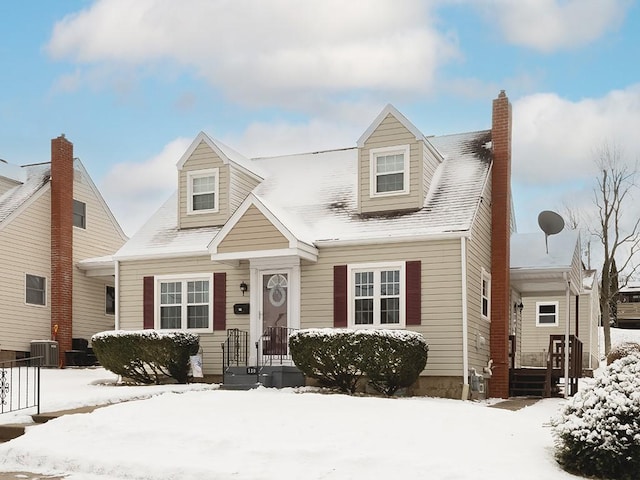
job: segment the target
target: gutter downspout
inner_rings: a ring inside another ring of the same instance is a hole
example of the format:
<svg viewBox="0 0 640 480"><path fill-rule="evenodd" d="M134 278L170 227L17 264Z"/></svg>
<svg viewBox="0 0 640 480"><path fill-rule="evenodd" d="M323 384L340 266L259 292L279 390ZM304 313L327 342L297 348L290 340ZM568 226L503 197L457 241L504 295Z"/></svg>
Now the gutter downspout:
<svg viewBox="0 0 640 480"><path fill-rule="evenodd" d="M565 295L566 299L565 303L566 307L565 316L565 345L564 366L565 380L564 398L568 398L569 388L569 358L570 352L569 347L570 325L570 281L567 277L567 273L564 273L563 276L566 282L566 290Z"/></svg>
<svg viewBox="0 0 640 480"><path fill-rule="evenodd" d="M119 261L115 259L115 322L114 326L115 330L120 330L120 302L119 281L120 277L119 266Z"/></svg>
<svg viewBox="0 0 640 480"><path fill-rule="evenodd" d="M467 303L467 266L466 243L466 237L461 237L461 268L462 306L462 329L463 367L462 371L463 377L462 400L467 400L469 393L469 366L468 343L468 326Z"/></svg>

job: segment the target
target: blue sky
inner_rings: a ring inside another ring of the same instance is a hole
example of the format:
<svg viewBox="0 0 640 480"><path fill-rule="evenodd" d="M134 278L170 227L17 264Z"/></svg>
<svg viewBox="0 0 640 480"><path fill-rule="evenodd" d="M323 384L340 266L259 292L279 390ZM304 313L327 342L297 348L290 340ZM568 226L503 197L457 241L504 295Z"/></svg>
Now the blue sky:
<svg viewBox="0 0 640 480"><path fill-rule="evenodd" d="M202 130L248 156L294 153L352 146L386 103L392 103L428 136L490 128L491 101L504 88L513 104L513 192L519 231L535 231L538 211L561 208L564 203L587 209L591 204L594 151L605 142L616 143L631 163L640 157L640 6L633 0L325 0L181 0L80 0L50 1L1 2L0 158L19 165L49 160L50 139L64 132L129 236L162 204L176 186L175 164L194 137Z"/></svg>

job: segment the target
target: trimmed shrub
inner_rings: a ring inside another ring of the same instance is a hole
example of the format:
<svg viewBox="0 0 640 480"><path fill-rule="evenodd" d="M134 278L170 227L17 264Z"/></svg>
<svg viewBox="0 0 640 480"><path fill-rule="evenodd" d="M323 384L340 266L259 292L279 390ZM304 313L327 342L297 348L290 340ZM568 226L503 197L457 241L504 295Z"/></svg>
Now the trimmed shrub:
<svg viewBox="0 0 640 480"><path fill-rule="evenodd" d="M556 439L556 458L567 471L597 478L613 478L621 480L637 479L640 468L640 356L633 353L612 363L592 385L578 392L564 408L559 417L552 421L553 433Z"/></svg>
<svg viewBox="0 0 640 480"><path fill-rule="evenodd" d="M355 332L360 338L359 344L362 348L362 356L363 362L361 366L371 386L384 395L391 396L395 394L398 389L408 387L414 383L426 365L429 347L422 335L416 332L401 330L364 330Z"/></svg>
<svg viewBox="0 0 640 480"><path fill-rule="evenodd" d="M612 348L607 357L607 365L611 365L615 361L633 353L640 355L640 344L635 342L626 342Z"/></svg>
<svg viewBox="0 0 640 480"><path fill-rule="evenodd" d="M428 346L422 335L411 331L381 329L369 330L328 329L299 330L293 333L290 339L290 346L292 357L296 365L305 375L319 380L322 385L335 387L344 392L354 393L360 379L366 376L372 387L386 395L392 395L400 388L412 385L426 365L428 350Z"/></svg>
<svg viewBox="0 0 640 480"><path fill-rule="evenodd" d="M290 351L295 364L304 374L312 378L319 380L322 385L335 387L345 392L354 393L358 382L362 375L360 368L361 360L361 354L356 344L358 340L352 335L354 331L343 329L307 329L293 332L289 340Z"/></svg>
<svg viewBox="0 0 640 480"><path fill-rule="evenodd" d="M199 335L187 332L166 332L154 330L141 330L139 331L110 331L98 333L92 337L92 347L101 365L114 373L143 384L160 384L167 376L179 383L187 383L190 364L190 356L196 354L199 348Z"/></svg>

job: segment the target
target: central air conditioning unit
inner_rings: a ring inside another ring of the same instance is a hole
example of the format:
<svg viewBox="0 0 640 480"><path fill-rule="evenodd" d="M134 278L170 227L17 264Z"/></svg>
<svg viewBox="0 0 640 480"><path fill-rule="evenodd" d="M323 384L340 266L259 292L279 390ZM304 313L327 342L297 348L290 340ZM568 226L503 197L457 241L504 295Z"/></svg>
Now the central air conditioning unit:
<svg viewBox="0 0 640 480"><path fill-rule="evenodd" d="M58 343L57 341L43 340L32 340L30 346L31 350L30 353L32 358L37 357L41 357L33 360L33 365L45 367L58 367L59 362Z"/></svg>

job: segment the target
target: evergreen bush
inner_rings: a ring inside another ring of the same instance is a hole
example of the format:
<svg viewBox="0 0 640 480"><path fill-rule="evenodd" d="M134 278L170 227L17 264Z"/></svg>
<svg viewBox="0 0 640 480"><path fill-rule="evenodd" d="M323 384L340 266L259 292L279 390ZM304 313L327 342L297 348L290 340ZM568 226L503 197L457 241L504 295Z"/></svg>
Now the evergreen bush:
<svg viewBox="0 0 640 480"><path fill-rule="evenodd" d="M354 393L358 382L362 375L360 368L361 360L361 353L356 344L357 339L352 335L353 331L344 329L307 329L293 332L289 341L290 350L295 365L308 377L319 380L322 385L335 387L344 392Z"/></svg>
<svg viewBox="0 0 640 480"><path fill-rule="evenodd" d="M307 376L319 380L321 384L337 388L344 392L354 393L361 378L365 376L374 388L385 395L392 395L400 388L412 385L426 365L428 350L428 345L420 333L402 330L375 329L359 330L335 329L328 328L299 330L293 333L290 339L290 350L296 366Z"/></svg>
<svg viewBox="0 0 640 480"><path fill-rule="evenodd" d="M98 333L92 337L92 347L101 365L116 374L144 384L160 383L169 376L179 383L187 383L190 364L190 356L196 354L199 348L199 336L193 333L176 331L168 332L153 330L141 330L139 331L110 331Z"/></svg>
<svg viewBox="0 0 640 480"><path fill-rule="evenodd" d="M640 471L640 355L631 353L608 366L603 374L593 384L577 393L564 408L560 416L552 421L553 432L556 439L556 458L567 471L593 477L626 480L637 479Z"/></svg>
<svg viewBox="0 0 640 480"><path fill-rule="evenodd" d="M614 361L622 358L632 353L640 354L640 344L635 342L626 342L612 348L607 356L607 365L611 365Z"/></svg>

